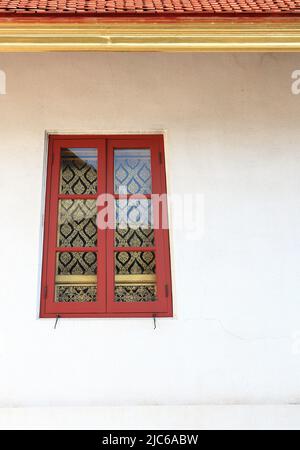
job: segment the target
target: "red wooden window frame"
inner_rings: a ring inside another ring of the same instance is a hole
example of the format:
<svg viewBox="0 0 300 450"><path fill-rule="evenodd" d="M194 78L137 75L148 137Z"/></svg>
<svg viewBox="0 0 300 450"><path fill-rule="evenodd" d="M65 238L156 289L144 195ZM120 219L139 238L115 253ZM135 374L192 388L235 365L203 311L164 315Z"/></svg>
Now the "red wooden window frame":
<svg viewBox="0 0 300 450"><path fill-rule="evenodd" d="M77 251L88 250L84 248L57 248L57 227L59 199L65 198L72 199L97 199L99 194L108 193L118 197L114 192L114 149L133 149L148 148L151 152L152 194L166 194L165 164L163 136L159 135L131 135L79 136L51 135L49 139L49 143L44 230L43 260L42 273L40 318L55 317L172 317L172 301L169 238L169 229L155 229L155 247L147 250L155 251L156 260L157 300L153 302L114 302L114 254L116 250L114 246L114 230L110 229L102 230L98 229L97 247L88 249L97 253L98 263L97 286L97 301L82 303L55 303L55 283L56 255L58 251L68 250ZM62 148L77 148L97 148L98 154L98 190L96 195L59 195L60 157ZM145 251L145 248L129 248L125 251ZM98 212L101 207L97 206Z"/></svg>

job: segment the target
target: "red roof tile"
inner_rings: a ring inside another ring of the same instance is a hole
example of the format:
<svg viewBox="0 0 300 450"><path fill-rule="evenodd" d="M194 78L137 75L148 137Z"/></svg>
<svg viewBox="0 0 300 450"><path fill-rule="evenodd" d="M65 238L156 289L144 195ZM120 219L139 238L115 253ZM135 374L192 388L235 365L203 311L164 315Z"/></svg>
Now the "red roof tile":
<svg viewBox="0 0 300 450"><path fill-rule="evenodd" d="M147 14L172 14L179 15L183 14L204 15L221 15L232 14L236 15L263 14L281 15L290 14L300 14L300 0L0 0L0 15L14 14L16 13L29 15L30 14L38 15L51 14L99 14L103 15L114 14L118 15L123 14L132 14L136 15Z"/></svg>

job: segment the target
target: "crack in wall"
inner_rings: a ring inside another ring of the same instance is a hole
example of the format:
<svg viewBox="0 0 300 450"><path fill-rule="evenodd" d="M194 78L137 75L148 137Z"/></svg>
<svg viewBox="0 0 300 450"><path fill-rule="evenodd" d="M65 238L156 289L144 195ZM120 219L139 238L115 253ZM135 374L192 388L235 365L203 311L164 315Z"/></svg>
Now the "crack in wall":
<svg viewBox="0 0 300 450"><path fill-rule="evenodd" d="M246 337L238 334L228 329L224 324L221 319L220 319L216 317L212 317L198 316L197 318L193 319L186 319L189 320L199 320L217 323L219 326L224 332L225 333L234 338L245 342L265 341L270 340L285 340L292 341L294 337L290 336L266 336Z"/></svg>

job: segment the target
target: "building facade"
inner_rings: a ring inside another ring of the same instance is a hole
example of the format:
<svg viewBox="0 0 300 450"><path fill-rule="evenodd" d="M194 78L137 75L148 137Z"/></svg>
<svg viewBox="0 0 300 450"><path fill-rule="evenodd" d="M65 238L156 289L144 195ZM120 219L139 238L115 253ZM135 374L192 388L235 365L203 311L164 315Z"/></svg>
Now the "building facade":
<svg viewBox="0 0 300 450"><path fill-rule="evenodd" d="M1 200L1 254L0 379L0 401L2 426L45 426L54 421L51 409L70 408L66 426L94 427L96 419L90 420L92 408L100 408L103 427L114 427L115 413L121 426L156 426L171 427L207 427L246 424L260 416L263 425L271 414L283 426L296 426L299 410L286 405L298 403L300 394L299 249L300 96L297 92L297 71L300 67L298 53L68 53L1 53L0 66L6 84L0 99ZM165 150L166 184L170 200L168 205L173 306L173 317L157 317L155 330L153 316L106 318L61 317L54 328L56 317L40 318L40 310L46 189L48 165L49 136L157 135L162 136ZM211 405L261 405L266 408L263 413L226 410L223 414ZM48 411L40 420L32 408L41 408ZM77 408L81 408L86 418L77 418ZM275 404L283 408L277 414Z"/></svg>

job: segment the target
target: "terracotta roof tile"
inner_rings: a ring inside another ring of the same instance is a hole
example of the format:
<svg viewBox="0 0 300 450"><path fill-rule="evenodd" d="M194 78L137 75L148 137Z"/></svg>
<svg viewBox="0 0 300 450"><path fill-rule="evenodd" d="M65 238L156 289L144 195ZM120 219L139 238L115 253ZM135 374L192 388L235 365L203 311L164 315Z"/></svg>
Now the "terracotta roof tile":
<svg viewBox="0 0 300 450"><path fill-rule="evenodd" d="M174 14L215 15L236 14L240 15L255 14L300 14L300 0L0 0L0 14L44 14L74 14L78 15L83 14L134 14Z"/></svg>

